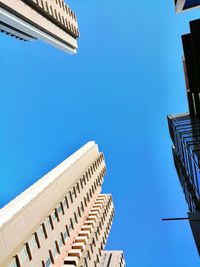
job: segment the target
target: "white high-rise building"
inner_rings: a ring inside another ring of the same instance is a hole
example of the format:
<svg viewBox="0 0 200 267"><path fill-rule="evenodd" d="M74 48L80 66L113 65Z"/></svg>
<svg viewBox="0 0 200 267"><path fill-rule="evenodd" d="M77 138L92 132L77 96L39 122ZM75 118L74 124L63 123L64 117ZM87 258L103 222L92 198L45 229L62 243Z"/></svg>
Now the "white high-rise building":
<svg viewBox="0 0 200 267"><path fill-rule="evenodd" d="M101 190L106 168L103 154L99 152L96 142L89 142L38 181L3 208L0 211L0 267L47 267L52 266L59 267L63 266L96 267L106 266L115 267L120 267L125 266L122 254L122 252L106 252L104 249L111 226L114 213L114 209L111 195L101 194Z"/></svg>

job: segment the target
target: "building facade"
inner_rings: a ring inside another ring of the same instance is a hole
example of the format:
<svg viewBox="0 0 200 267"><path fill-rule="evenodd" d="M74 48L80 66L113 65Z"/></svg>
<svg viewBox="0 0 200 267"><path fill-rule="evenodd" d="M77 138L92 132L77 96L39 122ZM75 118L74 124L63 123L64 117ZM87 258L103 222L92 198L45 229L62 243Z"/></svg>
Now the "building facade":
<svg viewBox="0 0 200 267"><path fill-rule="evenodd" d="M108 237L112 222L114 213L114 209L111 195L107 194L101 194L101 190L106 168L103 154L99 152L96 142L89 142L58 166L0 210L0 266L5 267L27 267L72 266L87 267L101 266L105 253L104 248Z"/></svg>
<svg viewBox="0 0 200 267"><path fill-rule="evenodd" d="M183 55L183 66L185 77L186 87L186 91L188 102L189 113L177 114L168 116L168 123L170 135L173 143L172 150L174 163L184 194L188 207L188 218L194 238L199 255L200 255L200 97L199 99L200 91L200 52L199 48L200 40L200 20L198 19L190 22L190 32L186 34L182 35Z"/></svg>
<svg viewBox="0 0 200 267"><path fill-rule="evenodd" d="M30 41L38 39L42 40L66 52L74 54L77 50L77 39L79 36L79 31L76 16L74 12L65 4L64 0L0 0L0 30L5 33L24 41Z"/></svg>
<svg viewBox="0 0 200 267"><path fill-rule="evenodd" d="M168 122L170 134L173 144L172 148L174 161L177 172L179 177L180 183L183 189L184 193L190 212L200 211L200 123L199 119L191 116L187 114L182 114L178 115L168 115Z"/></svg>
<svg viewBox="0 0 200 267"><path fill-rule="evenodd" d="M199 254L200 256L200 120L194 116L187 114L181 114L177 115L168 115L168 122L170 134L173 144L172 151L173 153L174 163L185 198L188 205L189 212L188 213L188 217L191 228L196 245Z"/></svg>
<svg viewBox="0 0 200 267"><path fill-rule="evenodd" d="M190 9L199 7L200 5L200 0L174 0L176 12L179 13Z"/></svg>
<svg viewBox="0 0 200 267"><path fill-rule="evenodd" d="M105 251L101 254L103 254L101 262L100 267L125 267L125 263L123 253L122 251Z"/></svg>
<svg viewBox="0 0 200 267"><path fill-rule="evenodd" d="M186 90L189 112L187 113L172 115L168 115L168 122L169 130L173 145L172 148L174 163L183 191L188 207L188 216L187 218L190 224L193 235L199 255L200 255L200 96L200 22L200 18L189 23L190 32L186 34L182 35L183 55L183 67L185 76ZM181 12L185 10L200 6L200 1L186 0L177 0L175 3L177 12Z"/></svg>
<svg viewBox="0 0 200 267"><path fill-rule="evenodd" d="M200 21L199 19L190 22L190 32L187 34L182 35L182 40L184 56L183 55L184 68L186 83L189 111L190 115L193 116L200 118L200 101L199 97L200 91L200 51L199 47L200 39Z"/></svg>

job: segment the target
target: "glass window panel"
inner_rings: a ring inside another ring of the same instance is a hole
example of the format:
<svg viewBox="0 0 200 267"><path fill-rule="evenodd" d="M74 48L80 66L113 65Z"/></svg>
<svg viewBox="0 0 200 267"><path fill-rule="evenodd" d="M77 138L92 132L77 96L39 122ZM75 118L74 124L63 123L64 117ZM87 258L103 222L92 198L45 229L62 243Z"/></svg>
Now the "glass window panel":
<svg viewBox="0 0 200 267"><path fill-rule="evenodd" d="M19 253L19 257L21 262L24 262L26 259L27 261L28 255L27 251L26 246L23 246L23 247Z"/></svg>
<svg viewBox="0 0 200 267"><path fill-rule="evenodd" d="M60 239L58 244L60 249L63 247L63 243L62 238Z"/></svg>
<svg viewBox="0 0 200 267"><path fill-rule="evenodd" d="M29 246L31 250L33 250L37 247L37 243L35 237L35 235L33 235L31 239L30 239L28 243L29 243Z"/></svg>
<svg viewBox="0 0 200 267"><path fill-rule="evenodd" d="M54 245L53 251L53 255L54 259L56 259L58 255L58 253L56 245Z"/></svg>
<svg viewBox="0 0 200 267"><path fill-rule="evenodd" d="M37 232L39 240L40 239L41 240L45 238L44 232L42 226L41 226Z"/></svg>
<svg viewBox="0 0 200 267"><path fill-rule="evenodd" d="M45 267L49 267L52 266L51 259L49 258L48 257L45 263Z"/></svg>
<svg viewBox="0 0 200 267"><path fill-rule="evenodd" d="M54 211L51 215L52 220L53 222L57 220L56 212Z"/></svg>
<svg viewBox="0 0 200 267"><path fill-rule="evenodd" d="M46 229L52 228L51 227L51 225L49 217L48 217L45 222L45 225Z"/></svg>
<svg viewBox="0 0 200 267"><path fill-rule="evenodd" d="M58 208L57 207L58 214L62 213L62 209L60 204Z"/></svg>
<svg viewBox="0 0 200 267"><path fill-rule="evenodd" d="M18 267L16 260L15 258L8 266L9 267Z"/></svg>
<svg viewBox="0 0 200 267"><path fill-rule="evenodd" d="M67 231L65 231L63 235L65 242L67 240L68 234L67 236Z"/></svg>

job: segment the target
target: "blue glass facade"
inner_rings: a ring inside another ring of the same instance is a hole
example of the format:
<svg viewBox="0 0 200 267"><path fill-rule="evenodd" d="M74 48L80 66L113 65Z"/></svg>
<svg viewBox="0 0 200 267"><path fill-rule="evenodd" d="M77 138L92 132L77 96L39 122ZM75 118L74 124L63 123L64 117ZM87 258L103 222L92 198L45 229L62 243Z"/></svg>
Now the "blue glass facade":
<svg viewBox="0 0 200 267"><path fill-rule="evenodd" d="M183 189L186 200L188 204L189 210L192 212L196 211L200 211L200 168L199 170L200 162L200 120L187 114L180 115L168 115L168 122L170 134L173 144L173 154L175 166L177 171L180 182Z"/></svg>

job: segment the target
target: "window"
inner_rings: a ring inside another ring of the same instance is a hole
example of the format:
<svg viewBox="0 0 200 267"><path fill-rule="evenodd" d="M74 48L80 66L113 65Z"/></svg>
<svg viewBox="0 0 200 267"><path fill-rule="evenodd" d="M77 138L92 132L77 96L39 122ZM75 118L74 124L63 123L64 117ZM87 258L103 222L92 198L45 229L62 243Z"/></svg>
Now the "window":
<svg viewBox="0 0 200 267"><path fill-rule="evenodd" d="M98 254L96 255L97 257L97 262L99 263L100 262Z"/></svg>
<svg viewBox="0 0 200 267"><path fill-rule="evenodd" d="M65 200L65 202L68 209L69 209L69 205L68 200L66 195Z"/></svg>
<svg viewBox="0 0 200 267"><path fill-rule="evenodd" d="M42 226L45 238L49 238L48 237L46 229L45 224L43 222Z"/></svg>
<svg viewBox="0 0 200 267"><path fill-rule="evenodd" d="M23 247L19 253L19 258L21 263L22 263L29 258L26 246L23 246Z"/></svg>
<svg viewBox="0 0 200 267"><path fill-rule="evenodd" d="M81 216L81 211L79 207L78 208L78 214L80 218Z"/></svg>
<svg viewBox="0 0 200 267"><path fill-rule="evenodd" d="M88 252L88 257L90 261L91 259L90 252L88 250L87 254Z"/></svg>
<svg viewBox="0 0 200 267"><path fill-rule="evenodd" d="M31 251L33 251L37 246L38 248L37 243L35 237L35 235L33 235L31 239L29 241L29 243L28 241Z"/></svg>
<svg viewBox="0 0 200 267"><path fill-rule="evenodd" d="M87 173L86 171L86 178L88 182L89 180L90 172L89 168Z"/></svg>
<svg viewBox="0 0 200 267"><path fill-rule="evenodd" d="M53 251L53 255L54 261L58 256L58 252L56 244L54 244Z"/></svg>
<svg viewBox="0 0 200 267"><path fill-rule="evenodd" d="M12 260L12 262L7 266L10 267L18 267L18 265L16 261L16 258Z"/></svg>
<svg viewBox="0 0 200 267"><path fill-rule="evenodd" d="M50 257L49 256L46 260L45 265L45 267L50 267L52 264Z"/></svg>
<svg viewBox="0 0 200 267"><path fill-rule="evenodd" d="M58 245L60 250L63 246L63 242L62 238L60 239Z"/></svg>
<svg viewBox="0 0 200 267"><path fill-rule="evenodd" d="M61 202L58 207L57 210L59 217L62 213L64 216L64 210L62 202Z"/></svg>
<svg viewBox="0 0 200 267"><path fill-rule="evenodd" d="M93 191L91 193L91 198L93 193L94 195L95 190L94 189L94 185L92 185L92 190L89 191Z"/></svg>
<svg viewBox="0 0 200 267"><path fill-rule="evenodd" d="M61 22L61 16L59 11L58 13L58 17L60 22Z"/></svg>
<svg viewBox="0 0 200 267"><path fill-rule="evenodd" d="M84 174L83 176L83 181L86 186L86 179ZM86 171L86 175L87 177L87 173Z"/></svg>
<svg viewBox="0 0 200 267"><path fill-rule="evenodd" d="M49 9L47 1L46 3L46 9L49 14Z"/></svg>
<svg viewBox="0 0 200 267"><path fill-rule="evenodd" d="M76 187L79 193L80 193L80 187L78 181Z"/></svg>
<svg viewBox="0 0 200 267"><path fill-rule="evenodd" d="M65 26L65 21L63 15L62 18L62 22Z"/></svg>
<svg viewBox="0 0 200 267"><path fill-rule="evenodd" d="M74 229L73 221L70 217L71 228Z"/></svg>
<svg viewBox="0 0 200 267"><path fill-rule="evenodd" d="M95 234L96 240L98 240L98 236L96 231Z"/></svg>
<svg viewBox="0 0 200 267"><path fill-rule="evenodd" d="M42 226L38 229L37 233L37 237L38 235L39 240L43 240L45 237L44 230L43 232L43 227Z"/></svg>
<svg viewBox="0 0 200 267"><path fill-rule="evenodd" d="M50 11L52 12L50 12L52 16L54 16L53 9L51 5L50 6Z"/></svg>
<svg viewBox="0 0 200 267"><path fill-rule="evenodd" d="M93 167L91 165L90 169L92 174L93 174Z"/></svg>
<svg viewBox="0 0 200 267"><path fill-rule="evenodd" d="M83 182L81 177L80 182L82 190L83 188Z"/></svg>
<svg viewBox="0 0 200 267"><path fill-rule="evenodd" d="M83 213L84 211L84 206L82 200L81 202L81 206Z"/></svg>
<svg viewBox="0 0 200 267"><path fill-rule="evenodd" d="M72 204L73 203L72 192L70 190L69 195L70 198Z"/></svg>
<svg viewBox="0 0 200 267"><path fill-rule="evenodd" d="M68 233L67 235L67 230L66 230L63 235L64 241L68 240L67 239Z"/></svg>
<svg viewBox="0 0 200 267"><path fill-rule="evenodd" d="M66 224L66 231L69 238L70 236L70 230Z"/></svg>
<svg viewBox="0 0 200 267"><path fill-rule="evenodd" d="M84 196L84 201L86 207L87 205L87 201L85 197Z"/></svg>
<svg viewBox="0 0 200 267"><path fill-rule="evenodd" d="M93 254L94 250L93 249L93 245L91 244L90 243L90 248Z"/></svg>
<svg viewBox="0 0 200 267"><path fill-rule="evenodd" d="M59 219L58 217L57 208L51 215L51 217L53 222L57 221L58 223Z"/></svg>
<svg viewBox="0 0 200 267"><path fill-rule="evenodd" d="M53 229L49 216L44 223L46 230Z"/></svg>
<svg viewBox="0 0 200 267"><path fill-rule="evenodd" d="M97 188L96 181L95 180L94 185L95 191Z"/></svg>
<svg viewBox="0 0 200 267"><path fill-rule="evenodd" d="M94 237L92 240L92 243L95 247L96 245L96 243Z"/></svg>
<svg viewBox="0 0 200 267"><path fill-rule="evenodd" d="M76 213L74 211L74 214L75 222L78 223L78 221Z"/></svg>
<svg viewBox="0 0 200 267"><path fill-rule="evenodd" d="M55 8L54 11L56 19L58 19L57 12Z"/></svg>
<svg viewBox="0 0 200 267"><path fill-rule="evenodd" d="M88 267L87 259L85 257L84 260L84 267Z"/></svg>
<svg viewBox="0 0 200 267"><path fill-rule="evenodd" d="M89 190L89 194L92 199L92 192L90 188Z"/></svg>
<svg viewBox="0 0 200 267"><path fill-rule="evenodd" d="M73 193L72 193L75 197L76 199L77 195L76 190L74 185L73 189Z"/></svg>

